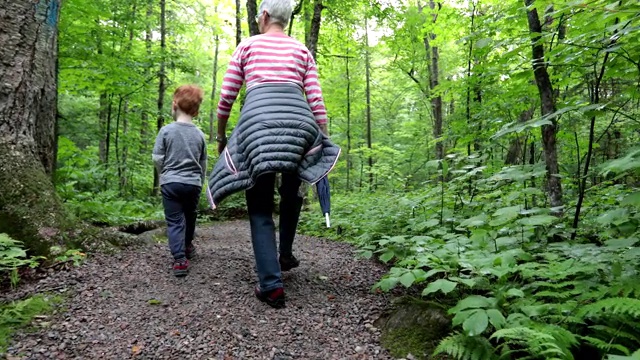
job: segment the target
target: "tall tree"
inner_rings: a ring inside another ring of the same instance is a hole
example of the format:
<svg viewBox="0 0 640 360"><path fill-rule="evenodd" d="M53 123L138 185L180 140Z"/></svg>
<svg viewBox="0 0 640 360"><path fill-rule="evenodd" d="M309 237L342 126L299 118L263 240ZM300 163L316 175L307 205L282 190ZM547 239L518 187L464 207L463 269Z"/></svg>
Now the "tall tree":
<svg viewBox="0 0 640 360"><path fill-rule="evenodd" d="M373 160L371 152L372 148L371 109L371 103L370 98L371 94L370 83L370 67L371 69L370 60L369 39L368 18L368 14L364 19L365 27L365 65L366 87L366 134L367 146L369 150L368 158L369 174L369 189L373 191Z"/></svg>
<svg viewBox="0 0 640 360"><path fill-rule="evenodd" d="M160 35L161 41L161 55L159 75L159 85L157 107L158 105L157 122L157 132L164 126L164 98L166 90L165 82L166 74L165 75L166 67L165 60L166 62L166 0L160 0L160 19L161 31ZM156 168L154 166L154 175L153 194L156 195L159 193L159 175Z"/></svg>
<svg viewBox="0 0 640 360"><path fill-rule="evenodd" d="M557 118L553 115L556 111L556 108L554 96L554 92L545 61L544 50L544 43L541 41L542 37L542 28L537 9L532 6L535 0L525 0L524 2L527 8L527 15L532 47L532 61L535 79L541 102L541 113L543 117L548 117L551 123L547 125L543 125L541 129L543 146L547 173L547 188L551 206L558 207L562 205L562 191L561 182L559 174L558 157L556 140L557 126Z"/></svg>
<svg viewBox="0 0 640 360"><path fill-rule="evenodd" d="M37 2L22 0L3 0L0 5L0 21L4 35L0 49L0 134L0 231L24 242L32 253L47 254L50 238L55 236L67 225L66 216L51 181L55 166L57 99L57 29L61 0L53 0Z"/></svg>
<svg viewBox="0 0 640 360"><path fill-rule="evenodd" d="M438 90L439 82L439 47L432 45L436 38L436 35L433 31L424 36L424 43L428 58L430 56L429 71L429 83L431 102L431 109L434 123L433 130L433 136L436 141L435 150L436 159L444 159L444 144L442 140L443 130L443 120L442 97ZM437 7L439 11L441 4L431 0L428 2L432 13L432 23L435 24L438 17Z"/></svg>

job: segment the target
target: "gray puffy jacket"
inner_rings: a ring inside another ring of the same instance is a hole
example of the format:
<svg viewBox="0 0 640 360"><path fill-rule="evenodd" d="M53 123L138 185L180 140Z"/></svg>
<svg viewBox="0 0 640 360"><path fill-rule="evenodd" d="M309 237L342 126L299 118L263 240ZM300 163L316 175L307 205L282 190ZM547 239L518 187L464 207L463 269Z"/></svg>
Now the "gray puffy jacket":
<svg viewBox="0 0 640 360"><path fill-rule="evenodd" d="M207 194L211 206L214 210L224 198L236 192L251 188L260 175L272 172L297 174L301 180L310 184L315 184L330 172L337 162L341 150L321 132L300 87L294 84L263 84L250 89L247 93L238 124L233 131L223 152L212 170L208 183Z"/></svg>

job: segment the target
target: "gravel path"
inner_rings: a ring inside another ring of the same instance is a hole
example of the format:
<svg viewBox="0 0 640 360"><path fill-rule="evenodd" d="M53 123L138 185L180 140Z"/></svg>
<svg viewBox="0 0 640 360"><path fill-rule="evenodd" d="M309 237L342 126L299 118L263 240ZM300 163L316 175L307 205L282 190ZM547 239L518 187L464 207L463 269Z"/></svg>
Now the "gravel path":
<svg viewBox="0 0 640 360"><path fill-rule="evenodd" d="M385 296L370 293L370 288L385 270L371 261L355 260L352 248L348 245L299 235L294 244L294 252L301 261L301 266L284 275L287 309L275 310L260 302L252 294L256 281L248 221L232 221L200 229L194 244L199 248L188 277L176 279L171 272L168 248L163 244L126 250L116 255L96 255L79 267L71 270L58 272L36 283L26 285L17 291L37 292L50 289L67 294L68 298L56 313L36 326L36 332L17 334L9 349L12 359L319 359L392 359L379 344L379 333L372 325L389 301Z"/></svg>

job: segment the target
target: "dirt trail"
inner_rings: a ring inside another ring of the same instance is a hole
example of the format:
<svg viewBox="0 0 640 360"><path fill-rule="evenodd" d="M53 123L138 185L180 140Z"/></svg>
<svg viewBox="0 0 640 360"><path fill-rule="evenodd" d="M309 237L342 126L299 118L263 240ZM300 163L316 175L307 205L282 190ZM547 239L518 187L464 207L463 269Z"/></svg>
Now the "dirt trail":
<svg viewBox="0 0 640 360"><path fill-rule="evenodd" d="M36 283L27 285L17 291L37 292L53 289L68 296L63 306L47 319L41 320L35 333L17 333L8 353L20 359L346 359L388 359L392 358L378 345L379 333L372 325L389 301L385 296L372 294L369 289L385 270L371 261L355 260L353 248L348 245L304 236L296 237L294 252L301 261L300 267L286 273L284 278L287 297L287 309L274 310L254 298L253 289L256 280L248 225L247 221L233 221L198 229L199 235L194 242L198 248L198 258L192 262L190 274L183 279L172 276L167 246L162 244L129 249L112 256L98 255L86 261L81 267L57 273Z"/></svg>

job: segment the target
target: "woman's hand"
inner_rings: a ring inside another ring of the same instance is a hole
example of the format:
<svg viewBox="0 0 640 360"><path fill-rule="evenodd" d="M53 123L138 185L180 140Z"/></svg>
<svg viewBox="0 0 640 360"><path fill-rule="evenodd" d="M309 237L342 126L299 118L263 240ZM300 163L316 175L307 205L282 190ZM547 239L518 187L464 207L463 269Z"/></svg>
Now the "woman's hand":
<svg viewBox="0 0 640 360"><path fill-rule="evenodd" d="M218 146L217 145L218 154L221 154L224 150L227 144L227 140L225 136L225 138L221 138L219 137L215 140L217 140Z"/></svg>

